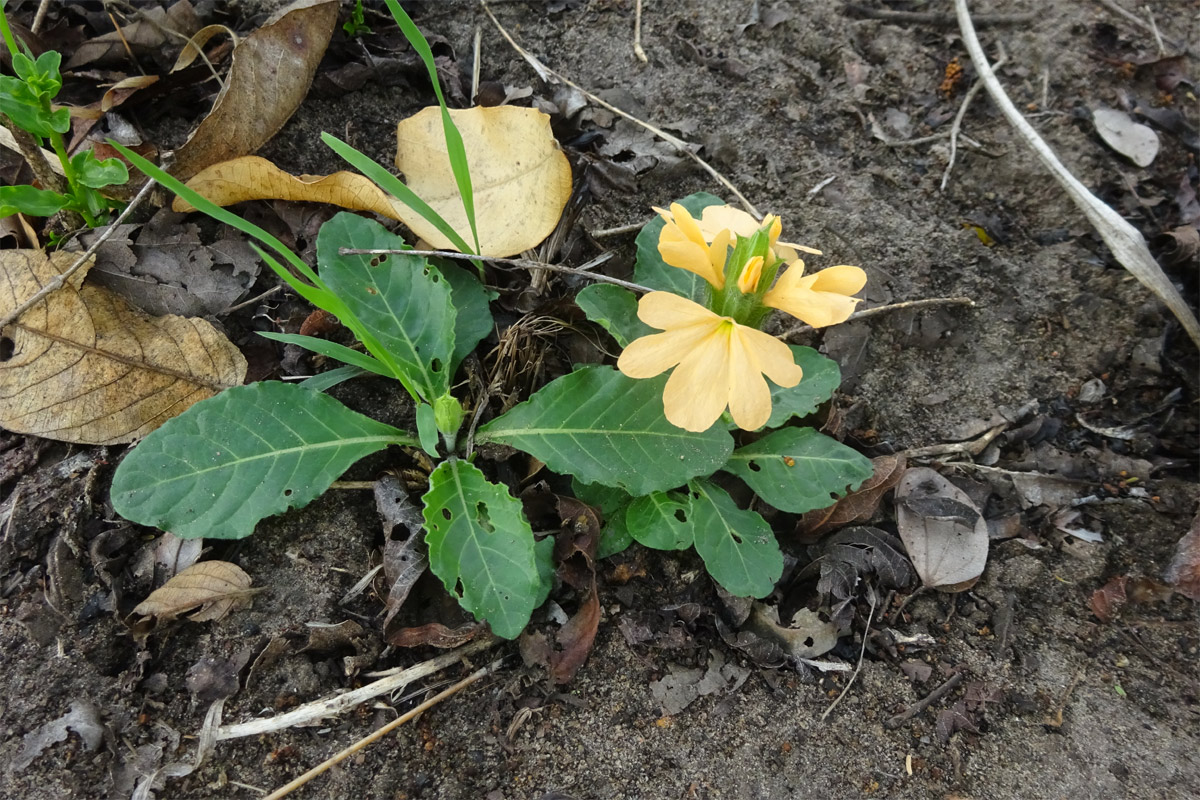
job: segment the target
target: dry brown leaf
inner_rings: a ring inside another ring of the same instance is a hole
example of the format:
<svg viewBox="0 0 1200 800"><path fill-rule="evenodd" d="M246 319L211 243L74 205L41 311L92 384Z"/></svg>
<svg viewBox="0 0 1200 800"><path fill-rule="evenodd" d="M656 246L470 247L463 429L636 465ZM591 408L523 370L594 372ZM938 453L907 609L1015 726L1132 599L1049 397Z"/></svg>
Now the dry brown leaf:
<svg viewBox="0 0 1200 800"><path fill-rule="evenodd" d="M812 543L831 530L853 523L869 521L879 506L883 496L898 483L906 467L906 457L902 454L880 456L872 459L873 474L861 487L838 500L833 506L808 512L801 516L796 527L796 533L802 542Z"/></svg>
<svg viewBox="0 0 1200 800"><path fill-rule="evenodd" d="M205 320L172 316L152 318L132 308L120 297L100 287L80 285L86 270L80 270L64 285L3 329L0 354L0 426L15 432L84 444L113 444L134 441L202 399L243 381L247 361L230 341ZM72 264L75 254L58 252L47 257L41 250L0 250L0 318L5 316Z"/></svg>
<svg viewBox="0 0 1200 800"><path fill-rule="evenodd" d="M549 117L536 109L502 106L491 108L476 107L448 112L462 135L470 169L481 254L499 257L514 255L537 245L552 232L572 191L571 167L551 133ZM398 123L396 166L404 175L408 186L437 212L470 244L470 229L449 162L439 108L430 107ZM403 221L419 236L439 249L455 249L446 237L414 211L401 206Z"/></svg>
<svg viewBox="0 0 1200 800"><path fill-rule="evenodd" d="M207 167L186 182L188 186L216 204L223 206L259 199L328 203L352 210L372 212L396 220L403 220L399 212L407 209L396 202L371 181L360 174L344 171L325 176L302 175L298 177L285 172L266 159L255 156L244 156ZM178 196L171 207L177 212L191 212L195 208Z"/></svg>
<svg viewBox="0 0 1200 800"><path fill-rule="evenodd" d="M250 589L252 578L238 566L229 562L213 560L201 562L180 572L151 594L133 610L135 614L167 620L197 608L201 609L189 618L194 621L211 621L224 617L238 605L247 603L254 590Z"/></svg>
<svg viewBox="0 0 1200 800"><path fill-rule="evenodd" d="M1193 519L1189 530L1178 542L1175 554L1165 576L1166 580L1180 593L1195 601L1200 601L1200 512Z"/></svg>
<svg viewBox="0 0 1200 800"><path fill-rule="evenodd" d="M284 10L276 20L265 25L241 41L234 50L229 74L212 110L189 139L176 153L172 174L185 181L205 167L255 152L279 131L303 101L334 30L339 4L334 0L301 0Z"/></svg>
<svg viewBox="0 0 1200 800"><path fill-rule="evenodd" d="M977 581L986 566L989 543L987 523L967 494L931 468L921 467L907 470L896 488L895 494L898 530L918 575L928 587L947 592L955 592L967 590Z"/></svg>

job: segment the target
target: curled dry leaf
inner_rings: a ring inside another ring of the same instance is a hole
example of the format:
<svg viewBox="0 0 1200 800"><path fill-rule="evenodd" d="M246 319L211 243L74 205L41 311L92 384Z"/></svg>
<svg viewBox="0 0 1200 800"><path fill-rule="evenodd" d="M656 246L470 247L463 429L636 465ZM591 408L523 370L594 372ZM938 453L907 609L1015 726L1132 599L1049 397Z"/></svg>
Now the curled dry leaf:
<svg viewBox="0 0 1200 800"><path fill-rule="evenodd" d="M869 521L878 508L884 495L898 483L906 468L906 457L902 454L880 456L872 459L873 474L859 489L842 497L832 506L807 512L800 517L796 527L796 533L803 542L813 542L831 530L853 523Z"/></svg>
<svg viewBox="0 0 1200 800"><path fill-rule="evenodd" d="M253 156L244 156L207 167L189 180L186 185L213 202L223 206L256 199L273 199L297 202L316 202L333 204L350 210L371 212L396 220L402 220L399 204L368 179L360 174L342 171L327 176L291 175L264 158ZM172 204L173 211L186 212L195 210L192 205L177 197Z"/></svg>
<svg viewBox="0 0 1200 800"><path fill-rule="evenodd" d="M949 481L932 469L921 467L907 470L896 489L896 504L898 529L917 574L928 587L948 592L964 591L974 585L986 566L989 542L987 524L969 497Z"/></svg>
<svg viewBox="0 0 1200 800"><path fill-rule="evenodd" d="M1200 601L1200 512L1193 520L1189 530L1178 543L1174 557L1165 575L1166 581L1174 587L1178 592L1195 601Z"/></svg>
<svg viewBox="0 0 1200 800"><path fill-rule="evenodd" d="M248 599L256 590L250 590L251 577L235 564L216 560L201 562L180 572L151 594L133 610L135 614L156 617L160 620L168 620L197 608L200 610L189 618L194 621L210 621L222 618L239 605L248 603Z"/></svg>
<svg viewBox="0 0 1200 800"><path fill-rule="evenodd" d="M572 191L571 166L552 135L549 116L535 109L502 106L491 108L476 107L448 112L462 135L470 169L481 254L499 257L513 255L536 245L552 232ZM405 176L408 186L437 212L469 243L470 229L449 162L439 109L430 107L398 123L396 166ZM453 244L422 217L404 208L403 220L416 234L439 248L451 248Z"/></svg>
<svg viewBox="0 0 1200 800"><path fill-rule="evenodd" d="M337 0L301 0L287 8L274 20L246 37L234 49L230 71L212 110L189 139L177 152L171 172L184 181L209 165L255 152L279 131L303 101L334 30L339 7Z"/></svg>
<svg viewBox="0 0 1200 800"><path fill-rule="evenodd" d="M514 255L539 244L554 228L572 191L571 168L552 134L548 116L534 109L505 106L493 108L474 108L450 112L463 137L471 173L481 254L498 257ZM418 213L386 193L362 175L345 171L326 176L291 176L263 158L243 157L212 165L196 173L187 185L220 206L258 199L329 203L353 210L370 212L401 221L433 247L455 249L452 243ZM396 165L403 171L409 187L458 231L465 241L471 241L470 229L449 162L439 108L428 108L399 123ZM172 207L177 211L193 211L192 206L177 198Z"/></svg>
<svg viewBox="0 0 1200 800"><path fill-rule="evenodd" d="M148 317L105 288L81 284L85 270L80 270L64 285L3 329L4 344L12 350L0 364L0 425L15 432L83 444L111 444L135 441L202 399L242 382L247 368L245 359L230 341L205 320L174 316ZM40 250L12 250L0 252L0 317L4 317L72 264L75 255L59 251L48 257Z"/></svg>

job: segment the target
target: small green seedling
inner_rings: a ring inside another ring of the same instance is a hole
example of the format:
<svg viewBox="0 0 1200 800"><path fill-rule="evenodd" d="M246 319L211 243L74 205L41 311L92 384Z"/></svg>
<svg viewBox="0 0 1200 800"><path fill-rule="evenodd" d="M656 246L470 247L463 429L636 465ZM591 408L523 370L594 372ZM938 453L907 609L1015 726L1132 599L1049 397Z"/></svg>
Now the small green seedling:
<svg viewBox="0 0 1200 800"><path fill-rule="evenodd" d="M856 267L837 267L802 278L803 262L793 261L774 289L768 289L789 249L778 241L778 220L756 221L703 194L686 198L646 226L638 237L637 281L656 290L639 300L625 289L594 285L578 295L579 306L626 348L617 366L587 365L552 381L520 404L473 431L473 441L521 449L573 481L574 493L606 515L599 554L609 556L635 541L667 551L694 547L714 579L733 595L763 597L772 591L783 570L783 557L771 527L758 512L741 507L723 487L739 479L764 503L794 514L827 506L872 474L868 459L813 429L792 424L827 400L841 379L836 364L808 348L785 345L746 323L761 320L771 304L828 325L849 315ZM200 210L258 239L264 261L303 298L338 317L366 352L304 335L266 334L345 363L299 386L272 381L238 387L195 405L148 436L123 459L114 476L111 501L121 516L186 537L243 538L261 519L311 502L358 459L393 445L420 449L435 462L421 503L430 568L459 603L503 638L518 636L551 589L553 537L536 538L519 500L485 471L460 430L468 412L454 393L458 366L493 329L489 292L476 273L406 253L406 243L379 223L341 212L320 228L315 270L266 232L215 205L140 157L118 147L139 168ZM322 392L341 380L368 373L395 379L415 401L415 432L371 421ZM372 178L387 172L328 135L326 140ZM432 55L412 23L388 0L433 75ZM390 176L379 183L415 208L402 185ZM460 188L474 229L464 152ZM689 314L694 323L683 334L672 325ZM699 225L733 225L707 235ZM738 427L763 433L734 438Z"/></svg>
<svg viewBox="0 0 1200 800"><path fill-rule="evenodd" d="M127 169L119 159L98 160L91 149L81 151L72 156L68 154L64 137L71 127L70 112L64 108L55 109L51 103L63 86L60 72L61 54L48 50L35 60L27 48L19 47L10 29L0 0L0 31L11 56L15 76L0 76L0 111L10 124L28 133L39 147L48 141L59 161L67 185L64 193L28 185L0 187L0 217L18 213L46 217L64 210L77 213L89 227L95 227L105 221L109 212L122 204L105 196L100 189L126 183L129 177Z"/></svg>
<svg viewBox="0 0 1200 800"><path fill-rule="evenodd" d="M365 22L365 18L363 6L363 0L356 0L355 5L351 12L350 16L342 27L345 34L349 37L354 37L371 34L372 30Z"/></svg>

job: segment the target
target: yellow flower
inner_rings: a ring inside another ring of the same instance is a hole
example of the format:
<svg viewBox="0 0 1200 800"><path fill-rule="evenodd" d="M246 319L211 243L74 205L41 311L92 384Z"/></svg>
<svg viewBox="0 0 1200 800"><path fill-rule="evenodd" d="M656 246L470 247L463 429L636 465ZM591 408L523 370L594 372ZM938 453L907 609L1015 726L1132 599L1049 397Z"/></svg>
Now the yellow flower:
<svg viewBox="0 0 1200 800"><path fill-rule="evenodd" d="M781 387L796 386L803 374L787 345L772 336L719 315L691 301L667 292L651 292L639 300L638 317L645 323L664 332L643 337L631 343L621 354L617 366L623 374L636 379L651 378L675 367L665 387L663 399L666 417L675 426L694 432L706 431L728 407L737 426L752 431L765 425L771 414L771 396L764 374Z"/></svg>
<svg viewBox="0 0 1200 800"><path fill-rule="evenodd" d="M673 203L669 212L655 207L666 223L660 235L658 247L659 254L668 265L690 271L700 276L717 289L724 288L724 267L728 248L732 240L732 234L726 229L706 238L695 221L682 205Z"/></svg>
<svg viewBox="0 0 1200 800"><path fill-rule="evenodd" d="M792 243L777 241L783 229L779 216L769 215L760 222L746 212L728 205L720 206L713 205L703 209L699 223L700 232L711 241L711 237L722 230L728 230L738 238L749 238L764 226L769 226L769 245L777 260L794 261L798 256L797 251L820 255L819 250Z"/></svg>
<svg viewBox="0 0 1200 800"><path fill-rule="evenodd" d="M783 311L814 327L822 327L843 322L851 315L860 299L848 296L861 290L867 281L866 273L859 267L842 265L832 267L804 276L804 262L797 258L781 275L775 285L763 296L763 304Z"/></svg>

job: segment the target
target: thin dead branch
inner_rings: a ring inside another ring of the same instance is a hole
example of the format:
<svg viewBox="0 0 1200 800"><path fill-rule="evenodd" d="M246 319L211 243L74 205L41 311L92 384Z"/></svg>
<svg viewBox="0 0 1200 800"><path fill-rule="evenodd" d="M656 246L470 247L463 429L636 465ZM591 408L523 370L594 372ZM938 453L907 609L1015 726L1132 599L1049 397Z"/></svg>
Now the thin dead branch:
<svg viewBox="0 0 1200 800"><path fill-rule="evenodd" d="M1141 233L1112 208L1095 197L1059 160L1054 153L1012 103L991 68L976 34L965 0L954 0L963 41L969 52L979 77L984 83L995 104L1087 217L1118 261L1145 286L1160 299L1175 316L1195 344L1200 348L1200 323L1178 291L1166 276L1151 254Z"/></svg>
<svg viewBox="0 0 1200 800"><path fill-rule="evenodd" d="M964 681L964 672L957 672L923 699L910 706L903 711L884 722L884 727L890 730L898 727L906 721L914 717L948 694Z"/></svg>
<svg viewBox="0 0 1200 800"><path fill-rule="evenodd" d="M854 313L845 321L852 322L893 311L908 310L949 305L962 305L974 308L975 302L969 297L947 297L945 298L930 298L903 302L866 309ZM783 340L787 340L796 335L812 332L818 329L806 324L800 324L790 328L777 336Z"/></svg>
<svg viewBox="0 0 1200 800"><path fill-rule="evenodd" d="M972 101L984 85L982 80L976 80L966 94L953 121L950 131L949 150L948 162L944 170L940 186L940 191L945 191L956 160L958 140L963 120ZM1000 54L992 69L999 69L1007 60L1007 56L1000 47Z"/></svg>

